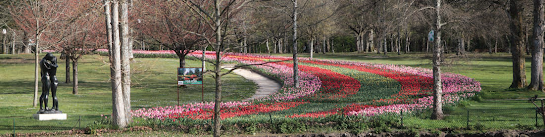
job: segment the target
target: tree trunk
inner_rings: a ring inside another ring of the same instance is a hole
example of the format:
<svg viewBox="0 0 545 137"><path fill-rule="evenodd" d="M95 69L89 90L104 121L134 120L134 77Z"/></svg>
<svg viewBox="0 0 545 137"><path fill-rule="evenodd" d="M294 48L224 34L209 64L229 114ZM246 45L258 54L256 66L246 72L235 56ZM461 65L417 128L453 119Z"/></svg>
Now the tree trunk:
<svg viewBox="0 0 545 137"><path fill-rule="evenodd" d="M495 43L494 50L494 54L497 54L498 45L498 41L496 38Z"/></svg>
<svg viewBox="0 0 545 137"><path fill-rule="evenodd" d="M326 39L327 39L324 35L323 39L322 48L322 53L325 54L326 54L327 50L326 52Z"/></svg>
<svg viewBox="0 0 545 137"><path fill-rule="evenodd" d="M277 47L278 40L273 39L273 47L274 45L273 49L273 53L277 54L275 53L277 53L277 48L279 52L280 51L280 47Z"/></svg>
<svg viewBox="0 0 545 137"><path fill-rule="evenodd" d="M426 53L429 53L429 42L427 42L427 41L424 37L424 41L426 44Z"/></svg>
<svg viewBox="0 0 545 137"><path fill-rule="evenodd" d="M113 27L112 34L113 42L112 49L111 54L112 52L111 62L113 71L112 82L112 99L113 107L112 120L114 126L121 128L125 128L127 125L125 115L124 103L123 96L122 88L121 59L121 46L120 41L119 18L119 3L117 0L113 0L111 12L112 12L112 29Z"/></svg>
<svg viewBox="0 0 545 137"><path fill-rule="evenodd" d="M72 68L73 70L72 69L73 76L72 74L73 78L73 94L76 95L78 94L78 60L76 59L75 58L72 62Z"/></svg>
<svg viewBox="0 0 545 137"><path fill-rule="evenodd" d="M36 107L37 105L38 99L38 95L39 77L39 42L41 33L40 33L38 29L39 27L39 20L36 20L36 30L35 41L36 39L35 48L35 83L35 89L34 96L33 107ZM30 47L26 49L30 49ZM29 51L28 53L30 53Z"/></svg>
<svg viewBox="0 0 545 137"><path fill-rule="evenodd" d="M248 53L249 50L247 49L249 48L247 44L247 38L245 35L243 41L244 53Z"/></svg>
<svg viewBox="0 0 545 137"><path fill-rule="evenodd" d="M357 52L360 53L362 52L361 46L362 48L361 44L362 46L361 40L360 33L356 33L356 42Z"/></svg>
<svg viewBox="0 0 545 137"><path fill-rule="evenodd" d="M293 11L293 63L293 68L294 74L293 72L294 86L296 88L300 87L299 86L299 85L298 78L299 80L298 72L298 68L297 51L297 45L298 41L297 34L297 17L298 11L297 0L292 0L294 8Z"/></svg>
<svg viewBox="0 0 545 137"><path fill-rule="evenodd" d="M128 0L121 0L121 27L120 25L121 29L122 37L121 35L122 40L121 51L121 61L122 85L122 89L123 101L125 113L125 124L127 125L132 121L131 108L130 96L131 88L131 75L130 71L131 49L132 51L131 46L132 40L131 40L129 24L128 25L129 18L128 13L129 5Z"/></svg>
<svg viewBox="0 0 545 137"><path fill-rule="evenodd" d="M133 36L132 35L133 31L134 30L130 29L129 36L128 40L129 39L128 49L129 51L128 50L129 54L129 60L133 61L132 60L134 59L133 52L134 40L135 40Z"/></svg>
<svg viewBox="0 0 545 137"><path fill-rule="evenodd" d="M441 63L441 31L442 24L441 17L441 0L437 0L436 12L437 16L436 29L436 37L433 61L433 68L434 86L434 90L433 97L434 95L433 108L433 112L431 118L439 120L443 119L442 102L442 90L441 69L440 70Z"/></svg>
<svg viewBox="0 0 545 137"><path fill-rule="evenodd" d="M396 46L396 50L398 55L401 55L400 51L401 49L401 44L400 39L401 41L399 30L397 32Z"/></svg>
<svg viewBox="0 0 545 137"><path fill-rule="evenodd" d="M6 34L4 34L3 38L2 53L3 54L7 54L6 38Z"/></svg>
<svg viewBox="0 0 545 137"><path fill-rule="evenodd" d="M372 28L369 33L369 40L368 38L369 42L369 48L373 48L375 46L374 42L375 36L374 31Z"/></svg>
<svg viewBox="0 0 545 137"><path fill-rule="evenodd" d="M179 59L179 66L180 68L184 68L186 63L185 60L185 55L184 57L183 53L179 53L178 55Z"/></svg>
<svg viewBox="0 0 545 137"><path fill-rule="evenodd" d="M371 34L369 34L371 33L367 34L367 38L365 46L365 52L368 53L370 49L370 39L369 41L370 37Z"/></svg>
<svg viewBox="0 0 545 137"><path fill-rule="evenodd" d="M383 50L385 51L383 51L384 55L387 55L388 51L388 42L386 36L384 38Z"/></svg>
<svg viewBox="0 0 545 137"><path fill-rule="evenodd" d="M390 52L395 52L395 40L394 35L390 35Z"/></svg>
<svg viewBox="0 0 545 137"><path fill-rule="evenodd" d="M520 8L517 2L521 0L511 0L509 4L510 7L508 11L510 19L511 41L512 43L511 50L513 62L513 80L510 88L523 88L526 84L526 79L525 68L524 62L525 64L524 49L525 45L522 39L524 36L522 29L523 20L522 19L523 13L518 9Z"/></svg>
<svg viewBox="0 0 545 137"><path fill-rule="evenodd" d="M493 52L493 48L492 50L493 46L490 42L492 41L490 40L486 42L488 43L487 44L489 48L488 52L490 53L488 54L492 54Z"/></svg>
<svg viewBox="0 0 545 137"><path fill-rule="evenodd" d="M107 41L108 48L109 60L112 61L113 53L112 55L113 37L112 31L113 31L112 25L111 8L111 0L104 0L104 7L105 17L106 17L105 21L107 36ZM111 72L111 76L112 76L116 75L113 73L114 71L113 67L110 68ZM143 41L142 44L144 43Z"/></svg>
<svg viewBox="0 0 545 137"><path fill-rule="evenodd" d="M206 50L208 46L203 46L202 53L202 65L203 75L206 70L206 59L205 54L206 56Z"/></svg>
<svg viewBox="0 0 545 137"><path fill-rule="evenodd" d="M13 31L12 43L11 41L12 45L12 50L11 54L16 54L15 50L16 52L15 42L16 38L16 34L15 31L11 30Z"/></svg>
<svg viewBox="0 0 545 137"><path fill-rule="evenodd" d="M311 38L310 47L310 60L314 59L313 58L314 48L314 38Z"/></svg>
<svg viewBox="0 0 545 137"><path fill-rule="evenodd" d="M327 52L331 52L332 50L330 39L331 38L327 38L326 40L327 48ZM334 53L334 52L333 51L333 53Z"/></svg>
<svg viewBox="0 0 545 137"><path fill-rule="evenodd" d="M405 53L408 53L410 48L410 37L408 31L404 32L406 33L405 36L406 36L405 49Z"/></svg>
<svg viewBox="0 0 545 137"><path fill-rule="evenodd" d="M529 42L528 43L529 37L528 39L529 35L526 31L527 31L526 26L525 26L523 30L525 31L523 31L524 33L525 39L523 39L523 42L525 46L525 49L526 55L530 55L530 46L531 46Z"/></svg>
<svg viewBox="0 0 545 137"><path fill-rule="evenodd" d="M382 52L383 48L382 44L384 43L381 41L384 41L379 39L381 38L379 38L377 46L377 54L380 54Z"/></svg>
<svg viewBox="0 0 545 137"><path fill-rule="evenodd" d="M459 39L459 43L457 47L457 51L456 55L463 55L463 47L465 47L465 42L463 38L463 37Z"/></svg>
<svg viewBox="0 0 545 137"><path fill-rule="evenodd" d="M544 16L545 8L544 10L543 4L544 0L533 0L534 2L534 22L533 39L532 37L533 45L532 59L531 68L531 81L529 86L528 87L529 90L543 90L543 49L544 40L543 37L543 29L545 21Z"/></svg>
<svg viewBox="0 0 545 137"><path fill-rule="evenodd" d="M360 40L361 46L360 44L361 48L360 46L361 49L361 52L365 52L366 48L365 50L366 44L365 35L365 31L362 31L360 34Z"/></svg>
<svg viewBox="0 0 545 137"><path fill-rule="evenodd" d="M65 63L66 76L65 80L66 79L65 83L70 83L70 59L71 57L67 54L65 52L65 58L66 62Z"/></svg>
<svg viewBox="0 0 545 137"><path fill-rule="evenodd" d="M271 53L269 43L269 39L267 39L266 42L267 53L270 55Z"/></svg>
<svg viewBox="0 0 545 137"><path fill-rule="evenodd" d="M335 53L334 41L331 41L331 49L332 53Z"/></svg>
<svg viewBox="0 0 545 137"><path fill-rule="evenodd" d="M220 75L221 71L221 52L223 49L222 41L223 41L221 33L222 30L221 25L222 20L221 16L220 7L221 1L219 0L214 0L215 4L214 3L215 9L215 24L216 46L216 53L215 74L215 81L216 85L215 98L214 113L213 118L214 122L213 131L213 136L216 137L220 137L221 133L221 123L220 118L221 120L220 112L222 100L221 91L222 93L222 84L221 79L222 75Z"/></svg>

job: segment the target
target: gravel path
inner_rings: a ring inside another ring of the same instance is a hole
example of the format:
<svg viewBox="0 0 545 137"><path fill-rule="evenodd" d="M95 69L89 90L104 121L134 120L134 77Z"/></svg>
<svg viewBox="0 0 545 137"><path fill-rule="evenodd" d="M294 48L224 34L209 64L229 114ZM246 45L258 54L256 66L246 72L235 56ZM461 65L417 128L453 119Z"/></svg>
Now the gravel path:
<svg viewBox="0 0 545 137"><path fill-rule="evenodd" d="M262 98L274 93L280 90L281 86L280 84L273 80L261 75L261 74L253 72L249 70L239 68L233 71L234 73L254 82L258 87L255 94L251 97L243 100L244 101L246 101L254 99ZM223 69L232 70L234 66L229 66L225 65L227 66L222 66Z"/></svg>

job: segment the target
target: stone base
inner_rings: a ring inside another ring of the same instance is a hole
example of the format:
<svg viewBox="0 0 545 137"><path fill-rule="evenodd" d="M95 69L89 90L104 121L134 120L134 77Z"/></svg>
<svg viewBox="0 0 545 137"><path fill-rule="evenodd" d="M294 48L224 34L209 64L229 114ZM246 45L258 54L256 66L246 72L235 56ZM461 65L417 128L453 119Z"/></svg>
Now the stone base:
<svg viewBox="0 0 545 137"><path fill-rule="evenodd" d="M67 118L67 114L65 113L62 113L58 114L33 114L34 119L41 120L39 121L52 120L66 120Z"/></svg>

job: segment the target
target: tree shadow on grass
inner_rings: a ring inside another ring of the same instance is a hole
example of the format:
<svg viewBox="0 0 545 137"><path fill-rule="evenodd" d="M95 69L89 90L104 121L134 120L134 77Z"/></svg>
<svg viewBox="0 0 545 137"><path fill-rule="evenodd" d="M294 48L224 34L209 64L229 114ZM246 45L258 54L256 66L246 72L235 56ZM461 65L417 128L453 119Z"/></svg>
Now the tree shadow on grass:
<svg viewBox="0 0 545 137"><path fill-rule="evenodd" d="M0 87L2 87L1 91L0 89L0 94L28 94L33 93L34 83L35 82L27 81L4 81L0 82Z"/></svg>

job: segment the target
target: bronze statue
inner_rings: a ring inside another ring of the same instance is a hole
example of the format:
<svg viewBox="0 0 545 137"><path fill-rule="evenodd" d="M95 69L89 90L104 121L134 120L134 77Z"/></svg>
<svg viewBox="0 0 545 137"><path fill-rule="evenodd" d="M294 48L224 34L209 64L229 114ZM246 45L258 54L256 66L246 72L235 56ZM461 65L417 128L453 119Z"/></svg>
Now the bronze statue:
<svg viewBox="0 0 545 137"><path fill-rule="evenodd" d="M56 77L56 73L58 65L57 64L57 58L53 55L51 53L47 53L45 57L40 61L41 74L42 88L42 93L40 97L40 109L37 113L40 114L62 113L62 112L58 110L58 100L56 94L57 87L58 83L58 81ZM53 100L53 105L50 110L48 107L49 91L51 88L51 92ZM44 107L45 104L45 109Z"/></svg>

